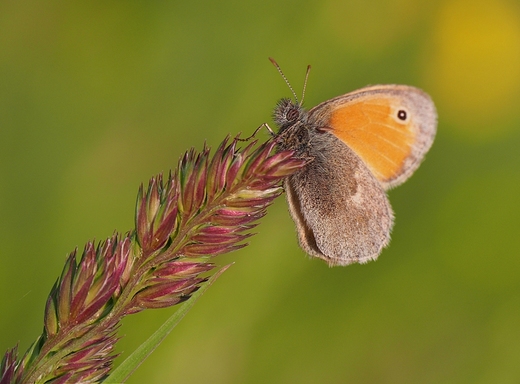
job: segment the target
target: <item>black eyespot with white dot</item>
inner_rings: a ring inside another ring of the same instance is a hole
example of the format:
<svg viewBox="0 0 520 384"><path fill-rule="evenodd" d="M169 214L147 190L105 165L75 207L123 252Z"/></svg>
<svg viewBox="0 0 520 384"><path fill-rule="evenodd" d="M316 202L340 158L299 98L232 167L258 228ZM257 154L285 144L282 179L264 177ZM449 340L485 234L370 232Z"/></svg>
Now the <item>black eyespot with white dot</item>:
<svg viewBox="0 0 520 384"><path fill-rule="evenodd" d="M408 115L407 111L403 109L399 109L397 112L397 118L403 122L407 120L408 116Z"/></svg>

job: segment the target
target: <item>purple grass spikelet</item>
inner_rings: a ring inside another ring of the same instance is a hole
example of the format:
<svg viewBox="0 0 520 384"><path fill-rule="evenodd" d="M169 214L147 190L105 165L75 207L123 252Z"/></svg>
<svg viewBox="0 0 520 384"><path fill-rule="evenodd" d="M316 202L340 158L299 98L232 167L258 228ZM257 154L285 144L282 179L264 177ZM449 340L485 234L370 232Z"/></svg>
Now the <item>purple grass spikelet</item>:
<svg viewBox="0 0 520 384"><path fill-rule="evenodd" d="M207 145L198 153L192 148L180 159L176 170L165 177L161 174L151 178L146 189L142 184L138 191L135 216L135 229L123 235L116 233L104 241L87 243L81 255L75 250L68 255L62 273L52 288L45 306L43 332L21 358L17 359L17 346L7 351L0 366L0 384L17 383L94 383L102 381L109 373L115 358L114 347L118 339L116 333L122 317L148 309L165 308L187 300L200 288L215 267L212 261L215 256L245 247L250 231L265 214L267 208L282 192L282 180L304 166L303 160L293 158L291 152L276 152L274 139L259 145L256 141L250 142L242 149L238 148L240 140L227 137L219 146L212 156Z"/></svg>

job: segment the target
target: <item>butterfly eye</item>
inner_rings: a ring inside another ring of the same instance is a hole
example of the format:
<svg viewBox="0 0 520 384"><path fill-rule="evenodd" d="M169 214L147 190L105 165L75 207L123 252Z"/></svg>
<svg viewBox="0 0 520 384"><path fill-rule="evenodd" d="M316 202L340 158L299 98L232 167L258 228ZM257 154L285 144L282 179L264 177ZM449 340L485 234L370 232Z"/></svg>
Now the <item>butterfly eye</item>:
<svg viewBox="0 0 520 384"><path fill-rule="evenodd" d="M408 116L408 115L407 111L403 109L399 109L397 112L397 116L398 120L403 121L403 122L407 120Z"/></svg>
<svg viewBox="0 0 520 384"><path fill-rule="evenodd" d="M299 111L297 110L298 109L292 108L288 110L286 117L287 120L291 122L297 120L299 116Z"/></svg>

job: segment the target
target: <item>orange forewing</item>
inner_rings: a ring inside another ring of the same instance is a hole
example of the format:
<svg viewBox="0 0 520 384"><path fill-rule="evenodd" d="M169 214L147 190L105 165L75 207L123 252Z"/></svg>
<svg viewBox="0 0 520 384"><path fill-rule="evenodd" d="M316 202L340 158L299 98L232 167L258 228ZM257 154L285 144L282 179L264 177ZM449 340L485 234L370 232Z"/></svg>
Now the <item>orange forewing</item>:
<svg viewBox="0 0 520 384"><path fill-rule="evenodd" d="M351 100L335 108L331 113L327 126L332 129L332 133L352 149L365 163L380 182L388 182L398 177L402 172L405 161L411 153L416 137L411 117L402 123L395 117L397 112L390 99L383 97L373 96L368 98L362 98L355 100Z"/></svg>

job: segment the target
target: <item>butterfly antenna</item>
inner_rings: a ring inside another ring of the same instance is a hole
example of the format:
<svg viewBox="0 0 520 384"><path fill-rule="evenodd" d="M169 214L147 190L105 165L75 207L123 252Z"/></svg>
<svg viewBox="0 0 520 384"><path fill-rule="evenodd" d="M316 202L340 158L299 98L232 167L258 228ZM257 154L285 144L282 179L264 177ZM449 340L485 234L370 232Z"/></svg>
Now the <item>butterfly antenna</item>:
<svg viewBox="0 0 520 384"><path fill-rule="evenodd" d="M269 59L271 62L277 69L284 80L291 91L295 99L296 103L298 103L298 99L294 90L289 82L278 64L273 58L269 57Z"/></svg>
<svg viewBox="0 0 520 384"><path fill-rule="evenodd" d="M309 75L311 67L311 65L309 65L308 64L307 69L304 82L302 94L302 98L300 104L300 106L304 104L303 103L305 95L306 90L307 82Z"/></svg>

